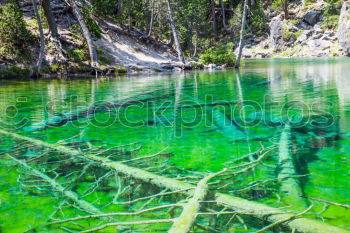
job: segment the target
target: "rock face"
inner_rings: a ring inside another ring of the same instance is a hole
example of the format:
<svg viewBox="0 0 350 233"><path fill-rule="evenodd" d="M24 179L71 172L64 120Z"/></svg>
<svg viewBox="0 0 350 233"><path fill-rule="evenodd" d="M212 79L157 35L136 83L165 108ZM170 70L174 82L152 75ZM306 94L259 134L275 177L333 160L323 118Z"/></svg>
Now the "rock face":
<svg viewBox="0 0 350 233"><path fill-rule="evenodd" d="M350 2L345 2L342 7L339 20L338 30L337 35L339 44L343 50L345 54L345 55L350 56Z"/></svg>
<svg viewBox="0 0 350 233"><path fill-rule="evenodd" d="M319 22L321 14L322 14L322 12L317 10L314 10L309 12L303 17L303 21L312 26L313 26L317 23Z"/></svg>
<svg viewBox="0 0 350 233"><path fill-rule="evenodd" d="M282 50L284 46L284 42L282 36L283 21L281 17L282 16L277 16L272 19L270 24L269 25L270 30L269 43L269 47L277 51L278 51Z"/></svg>

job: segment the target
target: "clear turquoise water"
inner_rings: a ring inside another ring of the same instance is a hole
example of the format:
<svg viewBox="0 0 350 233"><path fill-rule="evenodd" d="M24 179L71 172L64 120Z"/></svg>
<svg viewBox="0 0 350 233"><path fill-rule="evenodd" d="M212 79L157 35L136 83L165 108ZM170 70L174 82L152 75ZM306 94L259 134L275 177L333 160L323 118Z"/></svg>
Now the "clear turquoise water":
<svg viewBox="0 0 350 233"><path fill-rule="evenodd" d="M283 127L277 124L282 118L297 121L309 111L314 115L326 116L334 120L332 124L323 129L307 126L293 130L293 146L298 160L297 164L300 174L311 174L301 181L305 195L350 205L350 183L349 179L350 163L350 58L337 59L253 60L245 63L240 74L233 70L210 72L193 72L177 74L163 74L107 78L95 80L82 79L78 80L1 81L0 96L1 127L20 134L52 143L80 134L81 139L99 140L95 144L108 147L135 142L139 142L143 146L139 156L152 154L162 151L172 152L171 165L191 171L218 171L226 166L229 161L260 148L260 142L269 145L277 142ZM15 167L3 156L0 166L0 232L21 232L30 226L46 221L58 201L48 196L36 196L23 192L17 182L18 174ZM91 117L69 122L59 127L52 127L42 131L28 132L24 128L41 122L55 115L88 106L94 103L118 102L129 100L138 100L153 97L161 97L147 103L136 103L120 110L102 111ZM206 103L216 102L244 102L246 107L242 108L241 104L234 104L216 107L236 124L218 122L205 108L181 108L181 106ZM323 215L328 223L350 230L350 216L348 211L343 208L331 206ZM277 169L267 167L260 170L255 179L275 178ZM11 139L0 136L0 151L4 151L13 143ZM272 195L257 201L277 206L276 197ZM322 210L323 204L315 202L315 213ZM256 118L254 124L241 122L241 117L249 121ZM275 163L270 161L270 165L277 165L277 158Z"/></svg>

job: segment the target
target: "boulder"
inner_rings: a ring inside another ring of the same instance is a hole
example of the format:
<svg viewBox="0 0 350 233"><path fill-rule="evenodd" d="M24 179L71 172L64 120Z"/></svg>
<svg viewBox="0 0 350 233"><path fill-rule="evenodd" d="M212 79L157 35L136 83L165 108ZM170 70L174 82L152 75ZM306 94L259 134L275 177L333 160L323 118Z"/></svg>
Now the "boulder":
<svg viewBox="0 0 350 233"><path fill-rule="evenodd" d="M311 30L313 27L306 23L307 22L302 21L296 26L299 28L303 30Z"/></svg>
<svg viewBox="0 0 350 233"><path fill-rule="evenodd" d="M339 44L346 56L350 56L350 2L344 2L342 6L339 21L337 35Z"/></svg>
<svg viewBox="0 0 350 233"><path fill-rule="evenodd" d="M312 26L319 22L322 12L317 10L312 10L314 11L311 11L305 14L303 18L303 21Z"/></svg>
<svg viewBox="0 0 350 233"><path fill-rule="evenodd" d="M269 25L270 30L269 41L269 47L278 51L282 50L284 46L284 42L282 36L283 21L281 15L274 17L271 21Z"/></svg>
<svg viewBox="0 0 350 233"><path fill-rule="evenodd" d="M308 30L304 30L306 31L303 31L301 35L297 38L296 43L304 43L309 39L312 34L312 31Z"/></svg>

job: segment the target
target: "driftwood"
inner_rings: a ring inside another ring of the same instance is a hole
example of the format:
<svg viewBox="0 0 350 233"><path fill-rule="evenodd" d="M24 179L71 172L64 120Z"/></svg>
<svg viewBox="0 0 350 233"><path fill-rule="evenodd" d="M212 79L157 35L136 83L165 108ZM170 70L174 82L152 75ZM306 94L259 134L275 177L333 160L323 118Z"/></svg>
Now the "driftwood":
<svg viewBox="0 0 350 233"><path fill-rule="evenodd" d="M279 161L280 171L277 177L281 184L281 188L280 188L285 204L289 204L298 209L305 209L307 205L306 206L305 200L301 197L303 193L299 181L296 177L297 173L295 168L293 156L290 150L291 130L290 126L287 124L282 132L279 144Z"/></svg>
<svg viewBox="0 0 350 233"><path fill-rule="evenodd" d="M280 224L296 232L311 233L328 233L330 232L345 233L349 231L315 220L304 218L299 218L293 219L294 215L276 208L270 207L266 205L229 195L220 193L216 193L212 203L235 211L248 213L253 216L271 223L281 222L288 218L292 218L290 221L283 222ZM85 154L77 150L68 148L64 146L54 144L50 144L42 141L30 138L2 130L0 130L0 134L20 141L24 141L33 145L54 150L61 153L67 154L74 157L78 157L84 159L89 159L99 163L102 166L113 170L119 174L154 185L161 188L165 188L170 191L189 190L183 193L189 197L192 197L196 187L190 184L175 179L157 175L138 168L132 167L119 162L115 162L105 158L101 158L92 154Z"/></svg>

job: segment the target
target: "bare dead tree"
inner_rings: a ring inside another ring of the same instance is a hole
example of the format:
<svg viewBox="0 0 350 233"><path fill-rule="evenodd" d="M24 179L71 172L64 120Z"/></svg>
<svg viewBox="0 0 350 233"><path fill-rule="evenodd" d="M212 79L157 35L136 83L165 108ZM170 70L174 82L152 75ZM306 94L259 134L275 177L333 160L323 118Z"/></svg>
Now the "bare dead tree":
<svg viewBox="0 0 350 233"><path fill-rule="evenodd" d="M39 31L40 37L40 47L39 54L35 69L36 70L34 74L35 77L39 75L40 75L41 68L45 55L45 39L43 30L42 21L41 17L38 11L38 9L37 0L32 0L33 9L37 19Z"/></svg>
<svg viewBox="0 0 350 233"><path fill-rule="evenodd" d="M155 0L152 0L151 5L151 17L149 25L149 29L148 36L151 36L153 28L154 17L155 11Z"/></svg>
<svg viewBox="0 0 350 233"><path fill-rule="evenodd" d="M174 39L178 56L179 61L183 64L185 64L185 60L183 56L182 49L180 44L179 39L177 32L176 25L174 20L172 11L171 7L170 0L166 0L168 14L169 20L173 35L173 39Z"/></svg>
<svg viewBox="0 0 350 233"><path fill-rule="evenodd" d="M240 66L241 58L244 45L244 36L246 25L246 21L248 5L248 0L244 0L243 12L242 17L240 36L239 46L238 50L238 54L236 60L235 67L237 70Z"/></svg>

